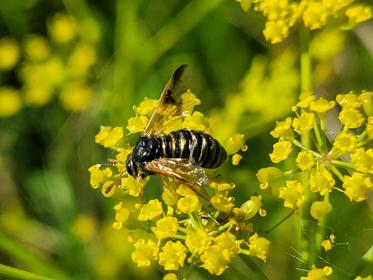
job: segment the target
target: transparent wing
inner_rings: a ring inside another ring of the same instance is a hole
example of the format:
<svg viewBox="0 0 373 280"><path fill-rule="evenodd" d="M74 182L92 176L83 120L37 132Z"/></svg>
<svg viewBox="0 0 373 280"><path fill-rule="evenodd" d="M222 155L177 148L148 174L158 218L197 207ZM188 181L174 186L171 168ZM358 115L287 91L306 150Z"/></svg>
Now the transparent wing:
<svg viewBox="0 0 373 280"><path fill-rule="evenodd" d="M203 168L194 164L194 162L189 159L171 158L161 158L146 163L146 167L149 171L169 177L173 178L179 182L183 184L188 186L198 193L202 194L205 187L208 186L209 181L207 176Z"/></svg>
<svg viewBox="0 0 373 280"><path fill-rule="evenodd" d="M160 134L165 127L167 127L167 123L171 121L176 117L182 115L182 94L186 92L187 88L186 83L187 78L186 71L187 66L184 64L177 68L169 81L167 83L163 91L155 109L152 114L143 133L144 136L148 136L153 135Z"/></svg>

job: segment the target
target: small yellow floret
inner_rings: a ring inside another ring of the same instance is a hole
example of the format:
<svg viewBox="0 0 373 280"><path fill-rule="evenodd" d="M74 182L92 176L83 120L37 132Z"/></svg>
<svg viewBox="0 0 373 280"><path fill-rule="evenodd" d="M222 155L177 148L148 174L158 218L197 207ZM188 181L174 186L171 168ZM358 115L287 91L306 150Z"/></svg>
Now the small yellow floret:
<svg viewBox="0 0 373 280"><path fill-rule="evenodd" d="M345 189L345 193L349 198L351 201L355 201L357 202L362 201L367 199L369 191L373 190L373 184L370 176L369 175L357 172L353 172L351 177L349 176L345 176L344 179L343 188Z"/></svg>
<svg viewBox="0 0 373 280"><path fill-rule="evenodd" d="M271 161L274 163L278 163L282 161L287 159L292 150L292 146L291 142L287 141L282 141L275 143L273 146L273 151L270 155Z"/></svg>
<svg viewBox="0 0 373 280"><path fill-rule="evenodd" d="M186 257L187 248L179 241L174 242L172 241L167 241L167 243L163 246L162 250L159 254L159 264L163 266L166 271L173 270L178 270L179 268L184 266L184 262Z"/></svg>
<svg viewBox="0 0 373 280"><path fill-rule="evenodd" d="M177 207L181 212L186 213L191 213L197 211L198 211L201 209L202 205L197 195L189 195L179 199L177 203Z"/></svg>
<svg viewBox="0 0 373 280"><path fill-rule="evenodd" d="M221 194L216 194L218 195L214 195L210 200L210 201L214 208L221 212L226 212L226 213L230 212L234 204L233 204L231 199Z"/></svg>
<svg viewBox="0 0 373 280"><path fill-rule="evenodd" d="M283 20L278 20L276 21L267 21L263 32L265 39L273 44L278 43L282 41L288 36L289 28L288 24Z"/></svg>
<svg viewBox="0 0 373 280"><path fill-rule="evenodd" d="M249 250L250 254L251 254L266 262L268 255L270 251L270 241L263 237L259 237L257 233L256 233L249 238Z"/></svg>
<svg viewBox="0 0 373 280"><path fill-rule="evenodd" d="M158 240L164 239L170 237L171 237L177 233L178 227L177 218L173 217L165 217L160 219L156 222L156 226L151 228L151 229L155 234Z"/></svg>
<svg viewBox="0 0 373 280"><path fill-rule="evenodd" d="M22 102L18 91L14 89L10 88L4 87L0 89L0 117L9 117L15 114L20 110L22 106Z"/></svg>
<svg viewBox="0 0 373 280"><path fill-rule="evenodd" d="M322 268L323 269L314 267L307 273L307 276L303 276L299 279L302 280L328 280L327 276L331 275L333 271L331 267L327 266L326 266Z"/></svg>
<svg viewBox="0 0 373 280"><path fill-rule="evenodd" d="M346 127L351 128L356 128L360 127L363 123L364 122L364 118L363 116L358 110L349 108L343 108L339 115L339 119Z"/></svg>
<svg viewBox="0 0 373 280"><path fill-rule="evenodd" d="M138 220L140 221L144 221L151 220L159 216L163 213L162 203L157 199L152 199L154 200L151 200L146 204L142 206L140 212L138 216Z"/></svg>
<svg viewBox="0 0 373 280"><path fill-rule="evenodd" d="M345 133L341 133L334 139L333 146L339 150L340 151L345 153L350 152L351 152L355 149L357 144L357 140L355 136L351 134Z"/></svg>
<svg viewBox="0 0 373 280"><path fill-rule="evenodd" d="M334 186L335 182L332 175L327 169L323 168L320 169L312 172L311 171L310 180L310 190L313 192L318 192L323 196L328 193L332 191L332 187Z"/></svg>
<svg viewBox="0 0 373 280"><path fill-rule="evenodd" d="M77 26L75 20L71 17L65 14L56 14L51 20L48 25L48 30L53 41L63 44L68 43L74 39L76 37L77 33Z"/></svg>
<svg viewBox="0 0 373 280"><path fill-rule="evenodd" d="M236 166L239 165L239 164L243 157L241 156L243 155L238 154L234 154L232 157L232 165Z"/></svg>
<svg viewBox="0 0 373 280"><path fill-rule="evenodd" d="M328 213L332 210L332 206L329 202L323 201L314 201L311 206L311 208L310 213L313 218L318 220L322 218Z"/></svg>
<svg viewBox="0 0 373 280"><path fill-rule="evenodd" d="M303 13L303 19L304 25L312 30L314 29L318 29L324 26L329 15L328 11L324 5L320 2L309 2L307 7Z"/></svg>
<svg viewBox="0 0 373 280"><path fill-rule="evenodd" d="M20 56L20 52L18 44L15 40L8 38L3 38L1 39L0 40L0 71L7 71L13 69L15 65L16 65L18 61Z"/></svg>
<svg viewBox="0 0 373 280"><path fill-rule="evenodd" d="M158 247L156 243L154 241L150 240L139 239L134 245L135 249L132 253L131 257L134 263L139 267L143 267L150 266L150 265L152 261L156 261L158 258Z"/></svg>
<svg viewBox="0 0 373 280"><path fill-rule="evenodd" d="M302 151L298 153L298 155L296 159L296 163L299 168L303 171L309 170L310 169L314 166L316 162L314 157L310 152L306 151Z"/></svg>
<svg viewBox="0 0 373 280"><path fill-rule="evenodd" d="M304 199L304 188L302 184L296 180L292 180L294 181L286 181L286 187L282 187L278 190L280 191L279 196L280 198L284 199L284 206L288 208L296 209L300 207L303 203Z"/></svg>
<svg viewBox="0 0 373 280"><path fill-rule="evenodd" d="M368 20L372 18L373 14L372 11L372 7L367 5L366 6L362 5L357 5L350 7L346 10L346 14L349 19L349 24L353 26L360 23Z"/></svg>

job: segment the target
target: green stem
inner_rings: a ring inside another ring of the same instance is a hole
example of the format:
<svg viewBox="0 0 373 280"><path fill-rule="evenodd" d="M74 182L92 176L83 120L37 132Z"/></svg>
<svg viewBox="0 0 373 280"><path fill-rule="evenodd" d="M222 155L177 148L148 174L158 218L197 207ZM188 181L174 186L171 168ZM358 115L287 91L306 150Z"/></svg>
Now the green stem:
<svg viewBox="0 0 373 280"><path fill-rule="evenodd" d="M51 278L44 276L39 275L26 271L13 267L2 264L0 264L0 276L9 277L16 279L38 280L53 280L53 278Z"/></svg>
<svg viewBox="0 0 373 280"><path fill-rule="evenodd" d="M292 143L296 146L310 153L316 157L319 158L323 157L318 153L312 150L305 145L309 145L310 144L305 142L307 141L308 143L309 139L309 135L303 135L302 138L302 143L301 143L295 139L292 140Z"/></svg>
<svg viewBox="0 0 373 280"><path fill-rule="evenodd" d="M213 236L222 232L227 229L231 226L231 222L227 222L227 223L220 227L216 230L209 233L210 236Z"/></svg>
<svg viewBox="0 0 373 280"><path fill-rule="evenodd" d="M300 222L299 220L300 228L300 248L308 267L310 269L315 262L315 241L316 237L315 230L316 232L315 226L310 215L310 209L312 201L312 194L309 187L309 172L303 172L301 179L305 192L304 193L304 201L300 211ZM313 91L310 46L310 30L302 27L300 31L300 68L301 88L301 92L308 92ZM294 142L296 145L318 157L322 156L311 150L310 134L306 134L301 136L301 143ZM309 232L311 236L305 236L302 232Z"/></svg>
<svg viewBox="0 0 373 280"><path fill-rule="evenodd" d="M56 267L55 267L50 263L46 264L44 260L36 255L29 253L26 249L15 242L0 232L0 252L14 259L20 263L34 270L43 274L48 275L60 279L67 279L68 277L61 271Z"/></svg>
<svg viewBox="0 0 373 280"><path fill-rule="evenodd" d="M248 256L243 256L239 258L247 265L247 266L257 277L254 279L265 280L269 280L267 277L255 262ZM241 249L240 252L246 255L250 255L250 253L246 250Z"/></svg>
<svg viewBox="0 0 373 280"><path fill-rule="evenodd" d="M349 162L342 161L336 160L332 160L331 162L336 165L343 167L345 167L351 169L355 169L353 165Z"/></svg>

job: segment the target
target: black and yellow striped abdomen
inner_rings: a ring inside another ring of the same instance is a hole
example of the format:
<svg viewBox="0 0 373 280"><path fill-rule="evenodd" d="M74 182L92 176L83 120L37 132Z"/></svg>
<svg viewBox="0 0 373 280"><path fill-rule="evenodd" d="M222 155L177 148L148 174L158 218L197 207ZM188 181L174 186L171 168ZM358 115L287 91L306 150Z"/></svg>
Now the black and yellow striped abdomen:
<svg viewBox="0 0 373 280"><path fill-rule="evenodd" d="M227 156L225 149L220 144L218 141L209 135L199 131L198 131L184 129L172 132L170 134L157 137L157 141L159 146L160 156L166 158L192 158L196 164L204 168L217 168L226 160Z"/></svg>

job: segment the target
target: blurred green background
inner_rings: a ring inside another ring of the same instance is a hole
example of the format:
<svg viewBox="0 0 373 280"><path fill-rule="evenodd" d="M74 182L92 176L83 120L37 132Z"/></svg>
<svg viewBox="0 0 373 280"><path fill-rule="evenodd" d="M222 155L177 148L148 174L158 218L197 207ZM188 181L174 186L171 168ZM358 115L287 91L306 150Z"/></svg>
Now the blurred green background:
<svg viewBox="0 0 373 280"><path fill-rule="evenodd" d="M268 154L274 141L269 134L276 121L287 115L299 92L299 45L296 31L283 43L271 45L264 40L262 33L264 18L252 11L245 13L237 2L230 0L120 0L114 1L92 0L29 0L1 0L0 5L0 263L58 279L161 279L164 273L154 268L137 270L130 259L132 248L128 242L126 232L112 229L115 199L104 199L99 191L93 191L89 185L88 167L111 156L94 142L94 136L99 130L100 125L125 126L128 118L133 115L132 107L146 97L157 98L170 75L181 63L188 63L193 72L192 89L203 102L199 109L212 119L216 137L221 140L235 132L244 133L249 147L239 167L227 163L220 173L236 184L235 196L238 205L260 190L254 173L260 168L270 165ZM314 83L317 94L332 98L337 94L353 90L373 89L373 22L369 21L351 32L341 31L331 27L314 33L311 46L314 62ZM352 204L337 193L327 232L336 234L339 245L329 253L320 255L319 264L333 266L335 279L352 279L352 275L373 270L361 258L373 243L372 201ZM273 243L272 254L267 264L257 262L270 279L298 279L302 266L293 243L295 236L295 224L291 218L268 236ZM287 214L281 202L264 195L264 204L269 216L253 221L257 228L265 230ZM238 258L229 270L216 279L241 279L245 276L256 279ZM192 279L212 279L206 273L197 269L192 275ZM154 177L153 186L159 182Z"/></svg>

